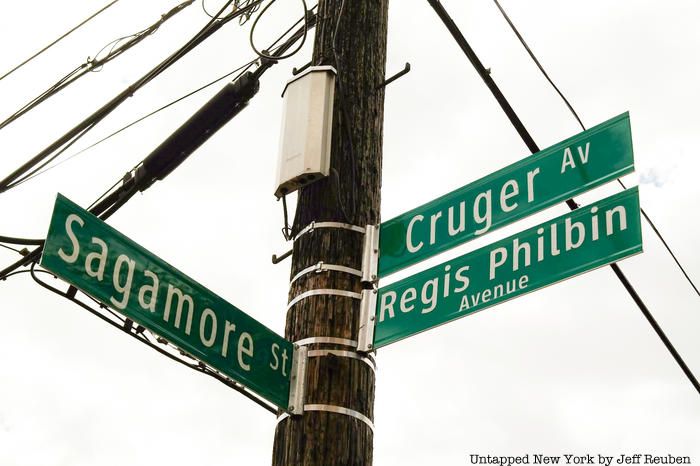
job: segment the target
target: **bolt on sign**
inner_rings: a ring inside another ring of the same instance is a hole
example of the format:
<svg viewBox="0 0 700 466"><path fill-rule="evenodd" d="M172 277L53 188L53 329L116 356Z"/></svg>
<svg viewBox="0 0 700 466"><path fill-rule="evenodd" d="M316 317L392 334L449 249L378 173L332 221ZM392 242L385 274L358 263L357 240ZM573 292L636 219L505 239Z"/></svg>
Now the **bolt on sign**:
<svg viewBox="0 0 700 466"><path fill-rule="evenodd" d="M634 167L630 124L628 112L620 115L443 196L381 224L380 243L379 276L383 277L466 242L472 239L615 179L633 171Z"/></svg>
<svg viewBox="0 0 700 466"><path fill-rule="evenodd" d="M544 223L387 286L380 288L377 301L374 348L382 347L399 340L571 277L642 252L641 224L638 191L635 187L576 210Z"/></svg>
<svg viewBox="0 0 700 466"><path fill-rule="evenodd" d="M166 339L192 356L208 364L284 410L288 405L293 348L292 344L237 308L131 240L93 215L59 194L57 198L41 261L42 266L111 308Z"/></svg>

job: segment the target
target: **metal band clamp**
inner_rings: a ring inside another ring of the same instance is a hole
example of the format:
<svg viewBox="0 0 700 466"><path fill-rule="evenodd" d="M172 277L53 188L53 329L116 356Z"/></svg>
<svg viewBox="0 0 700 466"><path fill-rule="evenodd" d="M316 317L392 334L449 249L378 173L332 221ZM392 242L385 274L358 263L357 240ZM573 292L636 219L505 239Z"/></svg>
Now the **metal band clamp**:
<svg viewBox="0 0 700 466"><path fill-rule="evenodd" d="M363 273L359 270L344 266L331 264L325 264L322 260L316 264L306 268L302 270L293 277L290 282L290 286L298 279L307 274L312 272L321 273L325 271L333 271L342 272L357 276L362 277Z"/></svg>
<svg viewBox="0 0 700 466"><path fill-rule="evenodd" d="M317 411L337 413L349 416L359 420L366 424L372 431L374 434L374 424L368 417L357 411L333 405L319 404L309 404L304 406L304 411ZM277 418L278 424L291 416L286 413L284 413Z"/></svg>
<svg viewBox="0 0 700 466"><path fill-rule="evenodd" d="M344 357L358 360L363 362L369 366L376 375L376 362L370 358L353 351L336 350L328 349L322 349L318 350L308 350L308 357L325 357L331 355L339 357Z"/></svg>
<svg viewBox="0 0 700 466"><path fill-rule="evenodd" d="M308 404L304 406L304 411L318 411L336 413L341 414L352 417L361 421L367 425L372 431L374 434L374 425L372 421L366 416L359 412L354 410L342 407L332 405L320 404Z"/></svg>
<svg viewBox="0 0 700 466"><path fill-rule="evenodd" d="M293 343L300 346L304 346L312 344L333 344L356 348L358 343L357 341L348 339L333 337L308 337L295 342Z"/></svg>
<svg viewBox="0 0 700 466"><path fill-rule="evenodd" d="M308 225L301 230L294 236L293 241L295 241L305 234L313 231L317 228L336 228L349 230L364 234L366 228L358 226L340 222L317 222L313 221Z"/></svg>
<svg viewBox="0 0 700 466"><path fill-rule="evenodd" d="M359 293L344 290L330 289L316 289L304 292L297 296L288 303L287 310L300 301L304 299L312 296L327 295L332 296L336 296L349 297L355 299L361 299L361 294Z"/></svg>

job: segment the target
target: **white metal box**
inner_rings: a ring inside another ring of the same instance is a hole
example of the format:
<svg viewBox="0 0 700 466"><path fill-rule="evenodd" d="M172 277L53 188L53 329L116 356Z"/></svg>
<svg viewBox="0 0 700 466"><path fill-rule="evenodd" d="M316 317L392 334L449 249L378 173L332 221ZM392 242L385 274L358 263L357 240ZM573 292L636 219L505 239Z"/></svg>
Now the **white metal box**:
<svg viewBox="0 0 700 466"><path fill-rule="evenodd" d="M275 194L278 198L294 191L305 185L329 175L333 107L336 70L330 66L318 66L309 68L295 77L287 83L283 92L284 103Z"/></svg>

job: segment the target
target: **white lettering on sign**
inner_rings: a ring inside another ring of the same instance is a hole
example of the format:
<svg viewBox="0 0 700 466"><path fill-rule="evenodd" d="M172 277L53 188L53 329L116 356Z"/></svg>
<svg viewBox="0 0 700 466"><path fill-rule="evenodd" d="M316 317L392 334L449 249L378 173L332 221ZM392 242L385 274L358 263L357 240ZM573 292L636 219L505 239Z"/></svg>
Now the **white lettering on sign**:
<svg viewBox="0 0 700 466"><path fill-rule="evenodd" d="M200 320L199 331L200 341L207 347L211 347L215 343L217 330L217 318L215 312L208 308L205 308L203 312ZM206 334L207 318L211 321L209 335L207 338Z"/></svg>
<svg viewBox="0 0 700 466"><path fill-rule="evenodd" d="M425 281L421 287L410 287L404 290L399 299L395 291L388 291L382 295L379 305L379 321L382 322L386 319L394 318L396 301L399 300L399 310L403 313L409 313L419 308L421 314L431 313L436 307L441 294L444 299L452 293L461 293L469 287L469 278L466 274L470 267L466 265L459 268L452 275L451 266L447 265L444 270L442 277L436 277ZM416 301L420 295L420 300Z"/></svg>
<svg viewBox="0 0 700 466"><path fill-rule="evenodd" d="M421 249L423 245L422 241L417 244L418 245L413 245L411 239L413 228L416 222L423 221L424 217L421 215L417 215L412 218L409 224L407 229L406 246L409 252L414 253Z"/></svg>
<svg viewBox="0 0 700 466"><path fill-rule="evenodd" d="M425 244L434 245L439 243L441 238L473 233L480 236L492 228L494 208L498 208L502 213L509 213L515 211L521 204L514 199L521 193L521 181L514 179L506 180L497 192L498 199L493 200L493 190L489 189L478 193L470 203L471 209L467 209L468 200L460 200L454 204L431 214L428 222L423 214L417 214L410 219L406 228L405 243L406 250L410 253L415 253L421 250ZM527 172L524 180L527 204L535 202L535 179L541 169L537 167ZM467 212L471 212L471 218L467 219Z"/></svg>
<svg viewBox="0 0 700 466"><path fill-rule="evenodd" d="M106 243L99 238L93 237L91 242L100 246L100 252L92 252L87 255L85 261L85 271L88 275L101 281L103 280L105 267L107 262L107 255L108 249ZM93 261L98 260L97 271L93 267Z"/></svg>
<svg viewBox="0 0 700 466"><path fill-rule="evenodd" d="M493 301L502 299L527 288L529 284L528 269L536 264L557 256L567 254L599 239L602 235L611 236L628 229L626 206L618 205L607 208L600 212L597 206L591 207L587 216L583 211L575 220L568 216L559 221L536 229L536 236L527 231L512 238L504 245L495 245L485 250L483 255L457 260L472 261L483 261L483 269L471 270L468 264L453 270L453 264L445 264L442 271L431 269L418 279L409 282L394 289L381 289L377 310L378 323L397 318L401 319L403 314L421 315L436 312L451 312L441 310L441 304L460 302L458 312L468 311ZM499 279L500 271L517 272L521 275L517 278ZM489 280L470 281L469 273L488 274ZM478 289L469 289L472 282L477 283Z"/></svg>
<svg viewBox="0 0 700 466"><path fill-rule="evenodd" d="M499 268L507 265L509 258L512 271L517 271L521 268L531 266L531 247L529 242L520 243L519 239L515 238L510 249L510 256L508 247L499 247L490 251L489 260L489 280L496 279L496 273ZM598 208L591 208L590 229L587 229L587 224L582 221L572 223L571 218L566 218L564 222L564 252L568 252L582 246L589 234L592 242L598 239L600 234L597 214ZM618 231L623 231L627 229L626 211L624 206L617 206L605 211L605 233L608 237ZM562 253L558 246L557 223L550 224L551 240L550 256L556 256ZM540 227L537 231L538 236L536 250L537 262L542 262L545 258L546 252L543 239L544 229Z"/></svg>
<svg viewBox="0 0 700 466"><path fill-rule="evenodd" d="M122 294L121 298L118 300L113 297L109 298L113 305L119 309L124 309L128 302L130 296L131 288L135 266L135 261L131 260L128 256L121 254L117 259L114 267L113 278L113 284L114 290ZM127 269L126 276L124 280L124 284L120 284L120 274L122 266L126 264Z"/></svg>
<svg viewBox="0 0 700 466"><path fill-rule="evenodd" d="M270 367L272 370L276 370L280 367L279 358L279 353L280 347L277 343L273 343L271 349L271 353L274 361L270 363ZM287 350L285 347L282 352L282 357L281 355L282 360L281 371L283 376L287 375L286 369L288 357Z"/></svg>
<svg viewBox="0 0 700 466"><path fill-rule="evenodd" d="M253 342L252 336L248 332L243 332L240 337L238 343L238 349L237 353L239 366L246 371L250 371L251 367L245 360L244 362L243 356L253 357L254 353Z"/></svg>
<svg viewBox="0 0 700 466"><path fill-rule="evenodd" d="M180 328L183 306L183 301L187 306L187 323L185 329L185 334L190 335L193 317L194 303L191 296L182 292L183 291L169 283L167 293L164 313L163 318L168 323L170 315L173 299L173 297L177 298L174 326L176 328Z"/></svg>
<svg viewBox="0 0 700 466"><path fill-rule="evenodd" d="M150 310L151 312L155 312L156 308L159 285L159 280L158 275L147 269L144 272L144 276L151 279L151 285L142 285L139 290L138 297L139 303L142 308L146 310ZM146 302L147 294L148 292L150 296L148 302Z"/></svg>
<svg viewBox="0 0 700 466"><path fill-rule="evenodd" d="M74 263L77 259L79 255L80 249L79 243L75 234L72 228L72 224L76 222L81 226L85 225L84 222L77 214L70 214L66 219L65 226L66 232L72 244L72 252L69 256L61 247L58 251L58 254L61 259L68 263Z"/></svg>
<svg viewBox="0 0 700 466"><path fill-rule="evenodd" d="M237 365L245 371L255 370L252 364L255 352L255 342L251 333L243 332L233 337L237 329L236 324L226 319L220 319L216 312L206 306L198 316L195 312L195 299L182 289L170 283L162 284L158 275L150 269L139 268L136 260L123 253L110 259L108 244L102 238L92 237L89 244L81 246L77 233L81 227L85 227L85 221L77 214L69 214L64 222L65 235L71 243L69 248L59 248L56 255L69 265L78 261L81 251L86 255L82 268L86 276L103 283L106 272L111 269L111 285L112 292L109 301L114 308L122 310L127 308L133 291L134 299L138 304L138 309L154 313L159 309L162 313L162 320L186 335L192 334L192 326L196 324L195 333L204 347L213 348L218 340L222 342L220 352L222 358L232 357ZM286 348L282 349L279 344L273 342L270 353L269 369L280 372L285 378L289 373L291 358ZM158 309L161 285L166 298L163 307ZM137 270L143 270L143 274L136 280ZM230 343L236 346L232 352L229 347Z"/></svg>
<svg viewBox="0 0 700 466"><path fill-rule="evenodd" d="M571 148L567 147L564 151L562 162L561 173L563 174L567 169L567 167L572 169L576 168L576 164ZM583 165L587 163L588 159L590 146L590 142L586 142L585 149L583 147L579 146L576 147L578 154L580 163Z"/></svg>
<svg viewBox="0 0 700 466"><path fill-rule="evenodd" d="M465 294L462 298L460 305L459 312L467 311L473 307L483 303L487 303L493 299L497 299L511 294L526 288L529 280L528 275L524 275L517 279L513 279L509 280L505 283L500 283L494 286L472 294Z"/></svg>

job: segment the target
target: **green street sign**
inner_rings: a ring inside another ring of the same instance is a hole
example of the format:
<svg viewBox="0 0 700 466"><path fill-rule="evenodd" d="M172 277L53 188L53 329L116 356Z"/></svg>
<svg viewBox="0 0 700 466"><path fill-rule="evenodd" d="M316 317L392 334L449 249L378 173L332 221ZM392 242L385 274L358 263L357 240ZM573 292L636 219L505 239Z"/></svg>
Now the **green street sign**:
<svg viewBox="0 0 700 466"><path fill-rule="evenodd" d="M432 201L381 224L380 239L379 276L383 277L466 242L476 237L520 219L633 171L634 167L631 133L628 113L624 113L592 128Z"/></svg>
<svg viewBox="0 0 700 466"><path fill-rule="evenodd" d="M282 409L288 408L293 345L254 319L66 198L58 194L41 262L42 266L106 305L168 340L179 348L242 384Z"/></svg>
<svg viewBox="0 0 700 466"><path fill-rule="evenodd" d="M382 347L402 339L562 280L622 259L642 251L639 197L635 187L529 229L380 289L377 301L374 348Z"/></svg>

